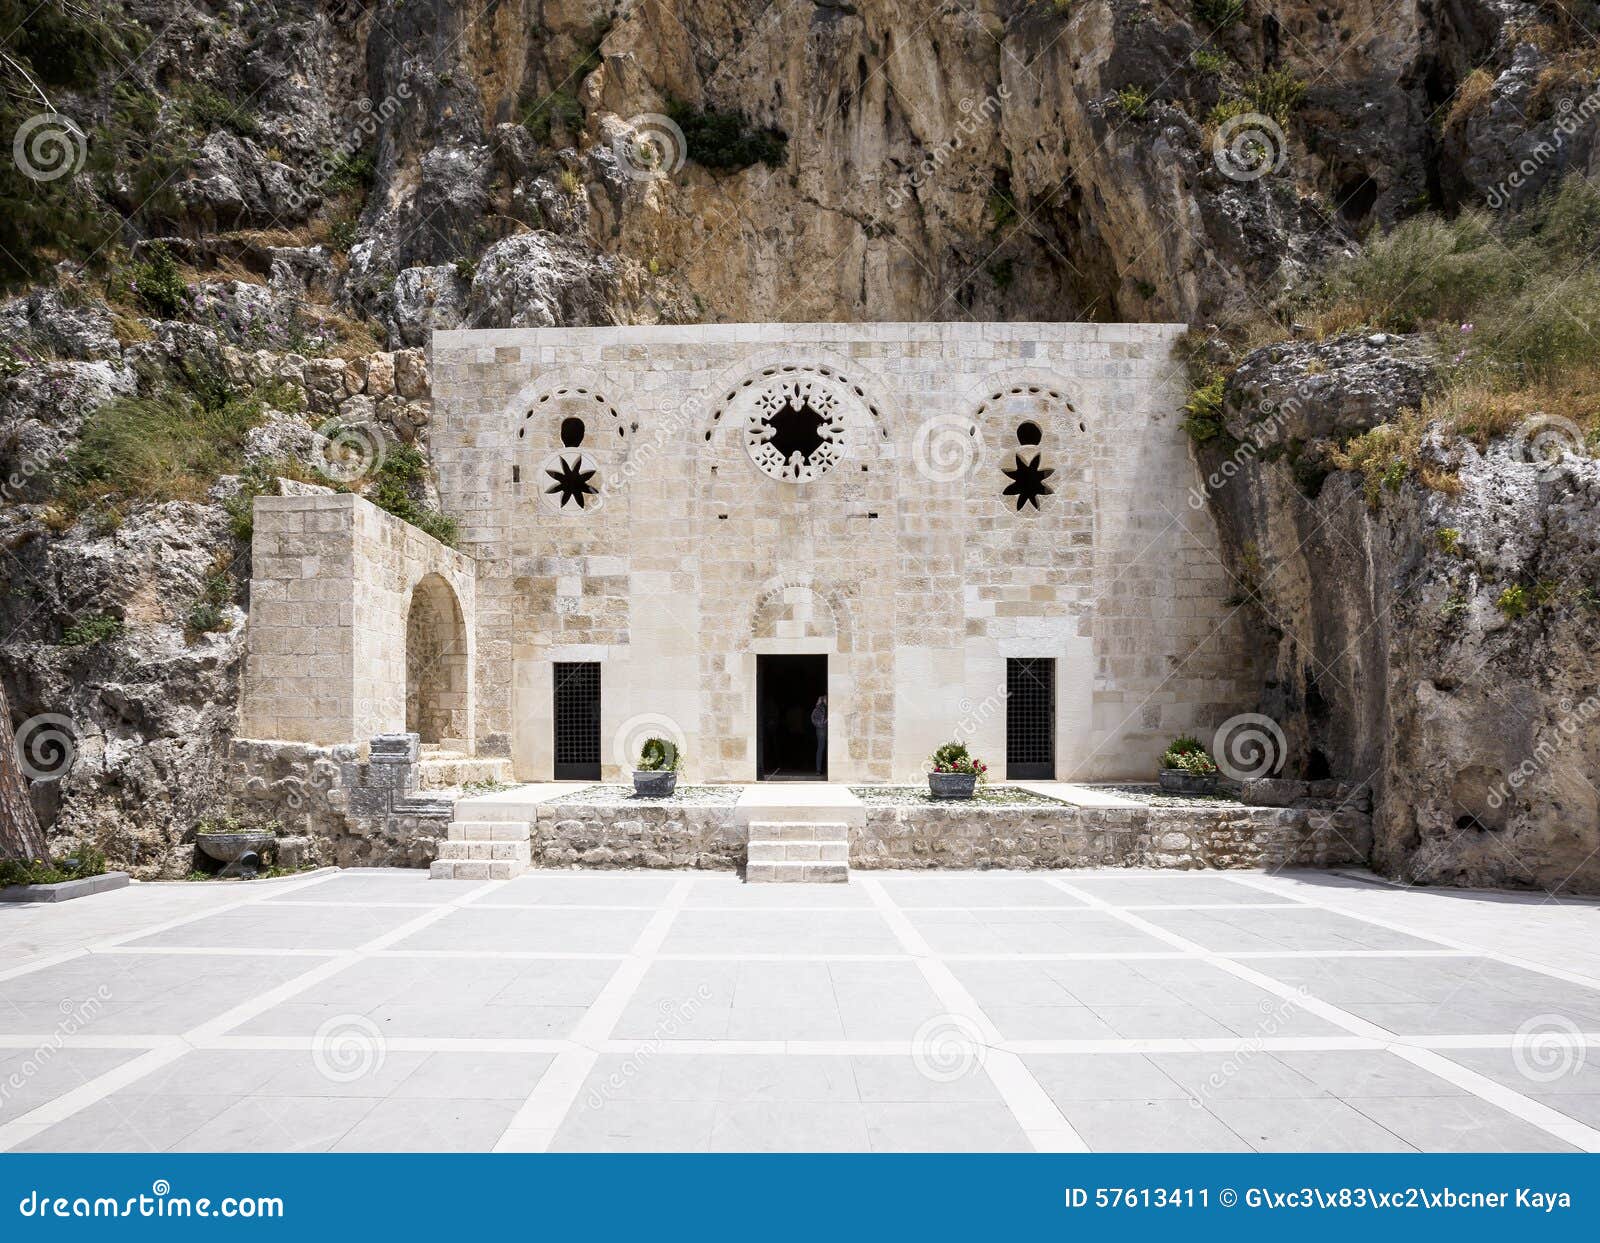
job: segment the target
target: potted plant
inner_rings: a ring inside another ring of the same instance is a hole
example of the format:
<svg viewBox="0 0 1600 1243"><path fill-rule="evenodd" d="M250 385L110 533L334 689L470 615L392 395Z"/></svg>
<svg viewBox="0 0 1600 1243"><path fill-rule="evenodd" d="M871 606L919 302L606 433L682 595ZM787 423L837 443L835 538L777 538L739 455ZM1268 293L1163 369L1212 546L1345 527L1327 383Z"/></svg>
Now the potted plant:
<svg viewBox="0 0 1600 1243"><path fill-rule="evenodd" d="M931 796L936 799L969 799L973 797L977 783L986 779L987 765L972 756L964 744L952 740L940 746L933 754L930 760L931 767L928 777Z"/></svg>
<svg viewBox="0 0 1600 1243"><path fill-rule="evenodd" d="M1159 786L1165 792L1182 795L1209 795L1215 792L1219 769L1197 738L1187 735L1177 737L1162 755L1159 776Z"/></svg>
<svg viewBox="0 0 1600 1243"><path fill-rule="evenodd" d="M633 781L636 797L651 798L669 797L674 791L683 753L672 741L651 737L643 743L633 774Z"/></svg>

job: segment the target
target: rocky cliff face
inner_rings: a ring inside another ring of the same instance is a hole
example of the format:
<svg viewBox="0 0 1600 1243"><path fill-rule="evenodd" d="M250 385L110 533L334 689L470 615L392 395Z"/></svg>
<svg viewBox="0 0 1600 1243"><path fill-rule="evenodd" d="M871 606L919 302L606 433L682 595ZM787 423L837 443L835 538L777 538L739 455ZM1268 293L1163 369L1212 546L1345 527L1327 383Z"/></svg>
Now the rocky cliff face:
<svg viewBox="0 0 1600 1243"><path fill-rule="evenodd" d="M1284 730L1291 775L1317 778L1335 772L1374 789L1375 865L1393 875L1421 883L1530 886L1588 892L1600 889L1600 674L1593 657L1600 648L1600 461L1570 453L1548 457L1516 439L1493 442L1482 452L1465 440L1424 439L1419 472L1396 469L1373 475L1335 468L1336 447L1393 419L1397 407L1419 408L1434 367L1415 339L1382 335L1267 347L1248 356L1227 382L1225 431L1200 448L1209 502L1222 520L1245 611L1272 657L1260 708Z"/></svg>
<svg viewBox="0 0 1600 1243"><path fill-rule="evenodd" d="M426 403L390 378L434 328L746 319L1184 319L1198 326L1252 317L1361 238L1423 208L1518 205L1594 161L1595 12L1589 2L1310 5L1242 0L470 0L381 0L371 8L329 0L199 6L132 0L48 11L18 46L50 108L6 104L7 135L33 124L1 240L19 297L1 309L0 440L7 472L0 658L18 714L62 713L88 748L70 779L40 792L62 835L113 834L138 807L143 828L111 853L150 872L177 866L177 843L211 800L231 719L241 628L185 629L194 600L242 621L233 476L182 501L126 495L70 516L57 503L62 472L92 411L118 399L150 400L189 357L224 358L237 389L288 381L300 409L267 408L230 470L294 461L311 470L347 427L368 443L426 445ZM1422 343L1356 339L1295 374L1298 346L1251 358L1228 385L1230 427L1269 396L1301 407L1281 457L1244 462L1214 494L1241 578L1257 577L1264 622L1283 631L1263 710L1285 719L1295 766L1372 779L1380 791L1379 863L1419 878L1546 883L1581 856L1595 813L1572 769L1550 769L1533 795L1486 810L1480 785L1550 733L1563 698L1583 693L1582 617L1504 620L1482 602L1495 583L1582 567L1593 480L1528 481L1500 451L1441 446L1460 487L1453 499L1408 485L1375 509L1333 450L1418 396L1433 368ZM1480 729L1499 693L1529 709L1525 734ZM176 290L153 287L158 241L177 263ZM40 51L72 47L70 13L98 22L75 57ZM1467 553L1416 548L1449 527Z"/></svg>

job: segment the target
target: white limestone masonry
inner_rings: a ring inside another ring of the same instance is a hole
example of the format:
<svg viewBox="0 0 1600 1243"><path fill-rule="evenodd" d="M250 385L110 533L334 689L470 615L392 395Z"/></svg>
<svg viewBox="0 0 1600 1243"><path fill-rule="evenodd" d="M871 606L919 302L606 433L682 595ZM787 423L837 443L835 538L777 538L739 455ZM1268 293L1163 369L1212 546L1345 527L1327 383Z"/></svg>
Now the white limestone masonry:
<svg viewBox="0 0 1600 1243"><path fill-rule="evenodd" d="M827 655L829 779L838 782L920 781L926 755L954 735L995 766L1005 755L1007 657L1055 659L1055 776L1064 780L1149 778L1164 743L1180 731L1204 731L1247 704L1250 664L1208 513L1187 503L1198 480L1181 425L1184 373L1173 354L1178 324L962 324L775 324L441 332L433 339L434 453L443 508L461 522L460 548L475 571L475 590L447 573L468 626L477 753L509 756L519 780L553 778L553 664L600 662L603 780L625 780L633 746L650 733L673 737L685 750L684 782L743 782L756 778L756 661L759 654ZM805 402L821 422L807 460L785 457L768 418ZM397 684L398 632L353 661L365 683ZM345 700L365 693L337 685L313 696L332 702L315 724L353 721L341 740L364 736ZM289 591L301 549L257 549ZM248 716L280 730L300 691ZM351 616L344 634L318 632L341 657L360 627ZM351 663L323 662L349 680ZM260 539L294 541L269 526Z"/></svg>

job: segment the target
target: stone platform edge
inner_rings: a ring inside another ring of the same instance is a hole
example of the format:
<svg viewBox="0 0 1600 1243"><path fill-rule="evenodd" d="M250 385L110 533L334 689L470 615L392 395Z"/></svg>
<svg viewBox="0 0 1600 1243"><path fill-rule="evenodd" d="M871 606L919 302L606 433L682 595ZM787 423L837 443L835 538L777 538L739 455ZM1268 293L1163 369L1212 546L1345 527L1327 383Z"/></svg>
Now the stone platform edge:
<svg viewBox="0 0 1600 1243"><path fill-rule="evenodd" d="M131 881L127 872L113 871L96 876L80 878L51 884L20 885L0 888L0 902L29 903L53 903L64 902L126 887Z"/></svg>

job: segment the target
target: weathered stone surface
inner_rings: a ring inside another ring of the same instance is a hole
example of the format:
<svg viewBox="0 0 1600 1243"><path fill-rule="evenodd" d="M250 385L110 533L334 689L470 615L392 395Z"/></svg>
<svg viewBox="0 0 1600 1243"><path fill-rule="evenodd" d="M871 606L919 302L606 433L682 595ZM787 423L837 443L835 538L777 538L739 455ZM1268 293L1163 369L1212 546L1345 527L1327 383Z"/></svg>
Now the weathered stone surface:
<svg viewBox="0 0 1600 1243"><path fill-rule="evenodd" d="M1303 794L1286 781L1244 792L1247 800L1372 808L1375 863L1392 874L1417 882L1600 889L1600 800L1591 779L1600 763L1600 611L1589 604L1600 578L1600 461L1569 455L1558 464L1520 460L1511 441L1495 441L1484 454L1467 441L1424 443L1424 463L1440 477L1455 477L1448 490L1429 490L1414 473L1377 490L1370 504L1363 479L1333 466L1322 447L1396 417L1400 403L1415 404L1426 367L1414 341L1394 337L1268 348L1247 359L1228 388L1228 428L1243 440L1264 409L1292 411L1286 422L1241 445L1208 442L1199 455L1235 572L1257 592L1262 607L1252 617L1272 662L1260 708L1284 729L1288 776L1338 773L1365 784L1371 795L1313 780ZM1511 587L1529 594L1527 614L1513 617L1500 604Z"/></svg>

